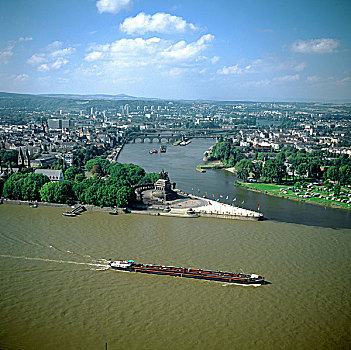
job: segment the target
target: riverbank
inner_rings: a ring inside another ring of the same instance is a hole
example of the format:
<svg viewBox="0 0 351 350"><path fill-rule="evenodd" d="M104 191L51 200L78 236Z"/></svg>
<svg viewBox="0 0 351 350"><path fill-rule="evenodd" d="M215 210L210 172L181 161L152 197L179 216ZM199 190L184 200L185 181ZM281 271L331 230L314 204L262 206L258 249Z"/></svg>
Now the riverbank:
<svg viewBox="0 0 351 350"><path fill-rule="evenodd" d="M322 188L318 189L312 186L305 190L296 192L290 186L286 185L281 185L266 183L249 183L236 181L235 185L248 190L256 192L263 193L268 195L305 203L321 206L334 208L341 209L351 210L351 203L345 203L331 199L326 199L333 197L322 198L324 192ZM316 197L310 196L314 194L316 195Z"/></svg>
<svg viewBox="0 0 351 350"><path fill-rule="evenodd" d="M35 204L37 204L37 206L44 207L48 207L61 208L66 210L75 208L77 206L73 206L65 204L56 203L42 202L37 202L36 200ZM21 200L3 199L3 200L3 204L21 205L30 206L34 202ZM88 210L95 211L108 212L112 211L112 208L106 207L99 207L91 205L84 204L83 206Z"/></svg>
<svg viewBox="0 0 351 350"><path fill-rule="evenodd" d="M171 201L155 204L145 209L130 209L126 210L122 208L99 207L91 205L83 204L84 208L89 211L108 212L116 211L119 214L127 214L125 213L148 215L159 216L167 216L187 218L206 217L225 219L253 220L258 221L263 220L263 214L246 209L211 200L190 194L188 194L180 190L176 190L179 195L178 199ZM78 206L71 206L66 204L42 202L35 202L38 207L50 207L61 208L65 210L75 208ZM4 199L3 204L23 205L30 206L33 202L18 200Z"/></svg>
<svg viewBox="0 0 351 350"><path fill-rule="evenodd" d="M202 172L206 172L206 169L219 169L226 168L227 166L226 164L220 161L216 160L217 161L213 161L207 162L203 164L199 164L196 168L197 171ZM232 168L227 168L230 169Z"/></svg>

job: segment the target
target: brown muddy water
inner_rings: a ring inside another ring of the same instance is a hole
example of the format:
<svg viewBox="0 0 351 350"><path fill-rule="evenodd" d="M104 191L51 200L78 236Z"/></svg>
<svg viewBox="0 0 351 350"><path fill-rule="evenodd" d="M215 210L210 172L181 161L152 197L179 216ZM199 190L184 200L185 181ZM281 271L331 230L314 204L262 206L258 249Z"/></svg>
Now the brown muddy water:
<svg viewBox="0 0 351 350"><path fill-rule="evenodd" d="M114 216L101 212L86 212L75 218L61 217L62 209L40 207L35 209L16 205L0 205L0 349L104 349L106 342L111 349L348 349L350 342L350 263L351 229L338 229L274 221L255 222L202 218L184 218L158 217L129 214ZM252 272L265 276L272 284L258 287L229 285L223 283L105 270L107 258L126 258L141 262L224 270Z"/></svg>
<svg viewBox="0 0 351 350"><path fill-rule="evenodd" d="M35 209L16 205L0 205L0 349L73 349L105 349L106 342L109 349L146 349L151 350L182 349L349 349L351 317L350 303L351 212L309 205L234 188L234 176L222 170L200 173L195 171L196 165L202 163L202 153L215 141L211 140L196 140L186 147L167 146L167 153L150 155L148 151L157 144L127 144L119 157L120 162L137 164L149 171L167 170L178 188L201 195L207 193L230 203L237 197L236 204L256 211L258 203L267 220L262 222L200 218L157 217L131 214L112 216L102 212L86 212L76 218L62 217L63 209L39 207ZM266 277L272 284L258 287L229 285L222 283L106 270L107 258L120 259L133 259L137 262L161 264L238 272L257 273Z"/></svg>

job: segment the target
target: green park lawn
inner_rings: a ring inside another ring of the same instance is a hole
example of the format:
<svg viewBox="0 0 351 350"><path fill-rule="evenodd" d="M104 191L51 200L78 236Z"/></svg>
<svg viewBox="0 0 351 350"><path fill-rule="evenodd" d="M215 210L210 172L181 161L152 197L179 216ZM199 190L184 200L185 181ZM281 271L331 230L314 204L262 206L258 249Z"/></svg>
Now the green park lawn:
<svg viewBox="0 0 351 350"><path fill-rule="evenodd" d="M290 185L286 185L267 183L239 183L240 186L256 191L263 192L268 194L295 200L308 202L321 205L342 207L347 209L351 209L351 204L329 199L317 197L304 198L299 196L299 194L305 196L306 192L313 193L318 193L325 196L334 197L333 192L329 192L324 186L314 186L307 188L299 189L299 193L293 192L295 191L287 189L293 187ZM351 193L350 188L342 188L342 191L346 193ZM283 194L282 189L287 192ZM339 197L346 199L346 196Z"/></svg>

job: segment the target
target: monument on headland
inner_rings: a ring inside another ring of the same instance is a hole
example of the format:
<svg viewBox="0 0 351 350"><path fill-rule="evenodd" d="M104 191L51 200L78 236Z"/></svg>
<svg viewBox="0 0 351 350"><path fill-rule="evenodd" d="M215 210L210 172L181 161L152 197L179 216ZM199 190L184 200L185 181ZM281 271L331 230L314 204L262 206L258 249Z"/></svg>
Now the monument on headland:
<svg viewBox="0 0 351 350"><path fill-rule="evenodd" d="M154 185L154 189L152 192L152 197L155 197L162 200L169 201L173 200L177 198L177 194L174 190L175 186L175 183L171 183L169 179L168 174L162 170L160 174L160 178L158 179Z"/></svg>
<svg viewBox="0 0 351 350"><path fill-rule="evenodd" d="M162 169L159 179L154 183L145 184L139 185L133 187L136 195L136 199L139 203L148 204L152 204L153 201L171 201L177 199L178 195L176 191L174 191L176 184L170 182L167 172Z"/></svg>

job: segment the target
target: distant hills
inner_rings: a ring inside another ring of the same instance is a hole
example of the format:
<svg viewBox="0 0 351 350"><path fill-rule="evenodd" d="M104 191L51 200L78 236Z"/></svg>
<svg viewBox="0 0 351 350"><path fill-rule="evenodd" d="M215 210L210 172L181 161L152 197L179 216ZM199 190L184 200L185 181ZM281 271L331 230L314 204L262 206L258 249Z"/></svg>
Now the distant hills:
<svg viewBox="0 0 351 350"><path fill-rule="evenodd" d="M139 100L148 101L173 101L182 102L215 103L219 104L228 103L285 103L308 104L351 104L351 99L320 101L315 101L308 99L298 99L294 101L288 98L279 100L277 99L268 99L265 101L243 100L200 99L165 99L146 97L139 97L122 94L111 95L109 94L25 94L4 92L0 92L0 99L32 99L36 100L55 99L77 100L104 101L128 101L135 101Z"/></svg>
<svg viewBox="0 0 351 350"><path fill-rule="evenodd" d="M123 100L161 100L156 98L140 97L131 96L124 94L109 95L107 94L86 94L88 95L80 94L22 94L18 93L0 92L0 98L36 98L40 97L45 98L71 99L88 100L114 100L118 101Z"/></svg>
<svg viewBox="0 0 351 350"><path fill-rule="evenodd" d="M137 97L124 94L109 95L107 94L91 94L87 95L73 94L40 94L37 96L50 97L58 98L79 99L85 99L92 100L96 99L111 100L160 100L155 98Z"/></svg>

